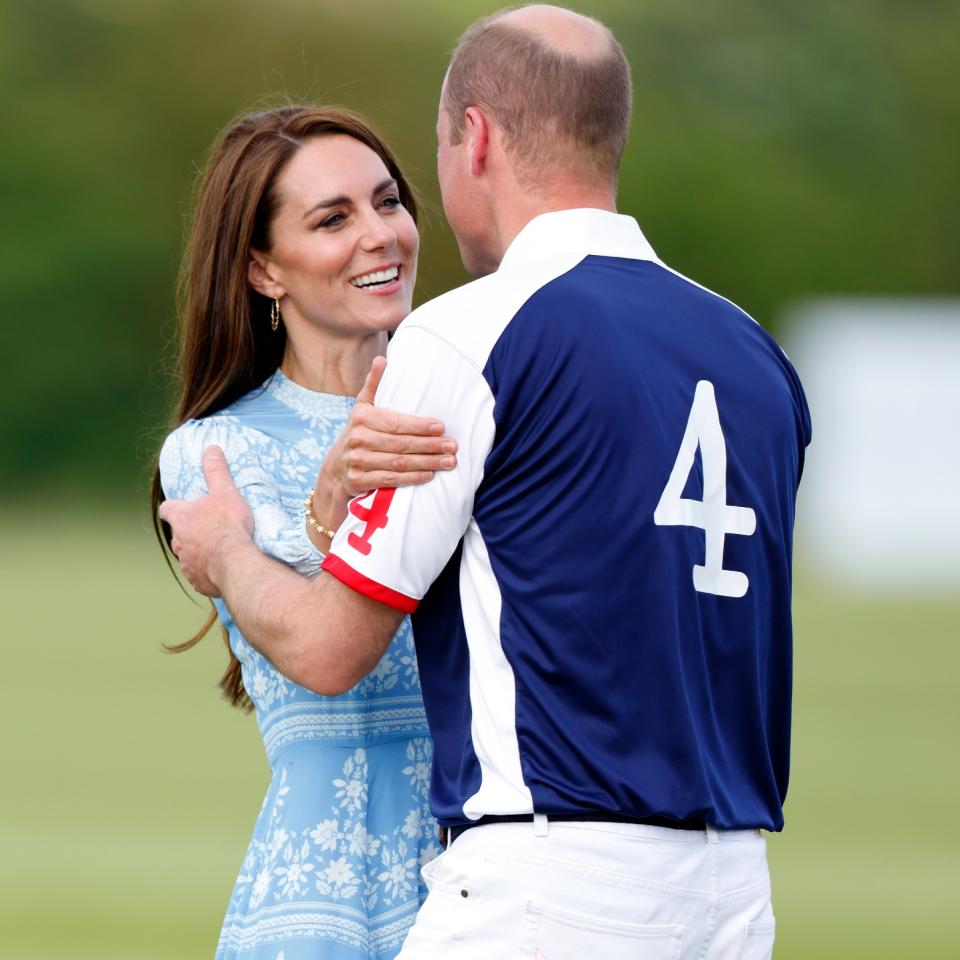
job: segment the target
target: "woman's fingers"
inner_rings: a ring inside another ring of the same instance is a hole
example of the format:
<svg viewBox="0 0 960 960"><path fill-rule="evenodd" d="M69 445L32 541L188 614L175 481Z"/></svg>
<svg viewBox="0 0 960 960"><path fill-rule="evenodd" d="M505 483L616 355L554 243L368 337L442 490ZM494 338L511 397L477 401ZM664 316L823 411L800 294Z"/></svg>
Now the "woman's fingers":
<svg viewBox="0 0 960 960"><path fill-rule="evenodd" d="M337 461L340 465L340 484L352 496L355 492L387 487L407 486L425 483L432 479L436 472L454 469L457 464L457 442L451 438L443 436L444 427L442 421L401 413L372 405L377 385L385 369L385 360L377 358L357 399L348 429L338 443Z"/></svg>
<svg viewBox="0 0 960 960"><path fill-rule="evenodd" d="M430 475L424 479L407 479L402 485L426 482L435 472L453 470L456 466L456 457L449 454L431 455L392 454L373 451L353 451L347 460L347 477L351 486L355 489L373 489L379 486L395 486L395 483L375 484L371 482L371 477L389 473L392 477L405 477L409 475Z"/></svg>
<svg viewBox="0 0 960 960"><path fill-rule="evenodd" d="M386 433L377 431L368 427L356 425L349 429L346 446L349 451L367 451L388 454L398 454L438 456L455 454L457 450L456 441L449 437Z"/></svg>
<svg viewBox="0 0 960 960"><path fill-rule="evenodd" d="M425 436L437 437L443 434L444 427L442 422L433 418L424 418L376 407L368 403L355 406L353 420L356 425L365 427L373 432L396 435Z"/></svg>

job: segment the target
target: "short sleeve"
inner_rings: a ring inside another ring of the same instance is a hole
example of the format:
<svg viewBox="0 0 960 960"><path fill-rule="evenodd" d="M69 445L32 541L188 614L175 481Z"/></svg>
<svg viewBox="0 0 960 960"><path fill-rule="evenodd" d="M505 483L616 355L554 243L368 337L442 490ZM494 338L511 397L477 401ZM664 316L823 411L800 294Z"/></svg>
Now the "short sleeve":
<svg viewBox="0 0 960 960"><path fill-rule="evenodd" d="M390 344L387 367L376 396L377 406L443 420L447 434L458 440L458 465L454 471L438 473L432 481L421 486L373 491L352 501L322 568L356 591L403 612L412 612L453 554L471 521L475 496L494 437L493 396L480 368L431 330L402 326Z"/></svg>
<svg viewBox="0 0 960 960"><path fill-rule="evenodd" d="M250 506L254 517L254 541L262 551L308 575L318 573L324 556L307 537L304 524L299 516L292 516L283 505L277 483L268 466L279 461L279 447L277 441L246 425L237 417L220 415L202 419L187 421L171 433L164 442L159 459L161 485L166 498L194 500L208 493L202 467L202 453L207 446L216 445L223 448L233 481Z"/></svg>

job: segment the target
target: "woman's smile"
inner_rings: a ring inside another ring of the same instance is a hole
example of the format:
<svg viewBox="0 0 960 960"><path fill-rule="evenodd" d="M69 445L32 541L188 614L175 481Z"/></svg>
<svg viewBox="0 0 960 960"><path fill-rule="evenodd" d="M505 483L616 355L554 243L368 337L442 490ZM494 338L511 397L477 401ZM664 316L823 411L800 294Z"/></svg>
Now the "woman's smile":
<svg viewBox="0 0 960 960"><path fill-rule="evenodd" d="M381 296L390 295L402 289L400 278L403 268L401 263L394 263L374 268L358 276L352 277L348 283L365 293Z"/></svg>

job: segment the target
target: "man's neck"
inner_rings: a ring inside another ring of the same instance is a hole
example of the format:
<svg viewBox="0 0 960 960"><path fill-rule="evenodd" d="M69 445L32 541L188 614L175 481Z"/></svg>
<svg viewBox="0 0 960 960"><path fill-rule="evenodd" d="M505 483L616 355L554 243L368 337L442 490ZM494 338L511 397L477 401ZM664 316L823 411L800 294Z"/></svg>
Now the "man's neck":
<svg viewBox="0 0 960 960"><path fill-rule="evenodd" d="M492 211L498 264L520 231L536 217L546 213L575 209L591 208L617 213L615 193L611 190L601 189L585 189L579 185L567 185L562 187L552 188L548 191L539 190L535 193L525 193L507 200L494 202Z"/></svg>

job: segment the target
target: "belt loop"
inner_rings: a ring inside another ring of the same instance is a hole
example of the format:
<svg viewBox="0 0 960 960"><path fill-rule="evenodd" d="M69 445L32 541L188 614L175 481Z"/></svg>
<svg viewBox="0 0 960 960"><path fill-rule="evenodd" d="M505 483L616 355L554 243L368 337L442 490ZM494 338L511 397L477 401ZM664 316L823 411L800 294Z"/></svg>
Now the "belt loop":
<svg viewBox="0 0 960 960"><path fill-rule="evenodd" d="M548 818L546 814L541 814L533 813L533 825L534 835L538 837L544 837L548 836Z"/></svg>
<svg viewBox="0 0 960 960"><path fill-rule="evenodd" d="M709 843L715 843L719 842L719 835L716 829L708 824L705 826L707 841Z"/></svg>

